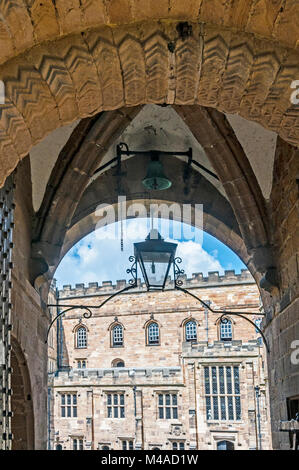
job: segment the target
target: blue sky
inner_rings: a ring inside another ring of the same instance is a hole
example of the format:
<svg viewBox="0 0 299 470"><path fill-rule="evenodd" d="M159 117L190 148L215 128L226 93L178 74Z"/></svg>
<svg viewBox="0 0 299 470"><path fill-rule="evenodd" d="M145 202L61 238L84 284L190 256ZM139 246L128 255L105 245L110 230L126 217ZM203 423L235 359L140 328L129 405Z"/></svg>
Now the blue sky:
<svg viewBox="0 0 299 470"><path fill-rule="evenodd" d="M114 283L118 279L129 279L126 270L130 265L128 258L134 252L133 243L137 241L143 241L150 230L150 220L138 218L129 220L123 221L124 243L124 252L120 248L120 223L111 224L105 227L100 228L86 236L73 247L62 260L55 274L57 285L60 289L65 283L73 286L77 283L101 282L110 280ZM158 228L165 240L175 240L178 244L177 253L183 260L181 266L190 278L194 272L202 272L205 276L210 271L218 271L222 275L226 269L234 269L237 273L246 267L234 252L215 238L205 232L178 222L172 222L170 226L168 221L153 219L154 228Z"/></svg>

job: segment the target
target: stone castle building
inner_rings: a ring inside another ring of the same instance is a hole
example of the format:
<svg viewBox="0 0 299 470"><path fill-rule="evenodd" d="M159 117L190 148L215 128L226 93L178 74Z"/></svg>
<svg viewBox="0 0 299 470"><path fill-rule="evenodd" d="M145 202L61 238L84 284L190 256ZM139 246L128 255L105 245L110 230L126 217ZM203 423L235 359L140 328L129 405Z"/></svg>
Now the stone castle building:
<svg viewBox="0 0 299 470"><path fill-rule="evenodd" d="M144 449L185 450L204 449L271 449L267 374L263 341L253 326L237 316L227 316L228 323L220 323L220 315L211 313L198 302L184 293L173 289L170 282L165 291L147 292L141 282L132 292L117 296L99 310L92 309L92 317L85 320L82 310L73 310L65 314L53 330L49 345L49 449ZM261 318L260 301L257 286L248 271L244 270L238 275L228 270L223 277L215 272L206 277L195 273L191 279L185 279L184 286L206 302L210 301L214 309L257 313L247 317L258 324ZM78 283L74 289L67 285L56 294L52 289L52 301L57 297L58 304L96 306L114 292L124 287L125 281L118 281L115 286L110 282L90 283L88 287Z"/></svg>
<svg viewBox="0 0 299 470"><path fill-rule="evenodd" d="M45 339L51 316L47 305L50 286L58 266L65 253L100 222L96 209L101 204L117 205L118 195L125 195L128 203L143 203L147 208L150 201L167 204L203 204L202 228L232 249L241 259L255 279L266 315L263 330L269 345L267 356L271 418L271 435L274 449L290 449L290 438L283 422L294 420L299 410L299 366L298 362L299 320L299 49L299 2L295 0L110 0L0 1L0 276L1 280L0 337L0 449L45 449L47 445L48 350ZM116 147L122 141L135 151L153 150L193 151L193 162L175 155L160 157L172 185L168 190L147 191L142 184L149 162L146 155L134 155L116 162ZM190 225L197 226L193 210ZM168 329L164 321L161 336Z"/></svg>

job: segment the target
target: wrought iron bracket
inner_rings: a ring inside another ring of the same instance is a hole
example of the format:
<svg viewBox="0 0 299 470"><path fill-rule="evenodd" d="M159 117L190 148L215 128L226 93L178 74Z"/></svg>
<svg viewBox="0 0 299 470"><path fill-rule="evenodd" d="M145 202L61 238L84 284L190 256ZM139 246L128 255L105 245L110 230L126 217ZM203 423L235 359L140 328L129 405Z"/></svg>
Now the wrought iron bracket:
<svg viewBox="0 0 299 470"><path fill-rule="evenodd" d="M58 318L72 310L79 309L86 310L83 314L84 318L92 318L92 309L98 309L102 308L105 304L115 297L129 290L137 287L137 264L136 260L134 256L130 256L129 260L132 264L131 268L127 268L127 273L132 275L132 278L128 281L129 285L118 291L114 293L107 298L99 305L91 305L87 306L83 305L59 304L60 303L52 304L48 304L47 307L57 307L55 308L67 307L63 311L58 314L51 322L48 328L45 343L48 344L48 338L51 328Z"/></svg>

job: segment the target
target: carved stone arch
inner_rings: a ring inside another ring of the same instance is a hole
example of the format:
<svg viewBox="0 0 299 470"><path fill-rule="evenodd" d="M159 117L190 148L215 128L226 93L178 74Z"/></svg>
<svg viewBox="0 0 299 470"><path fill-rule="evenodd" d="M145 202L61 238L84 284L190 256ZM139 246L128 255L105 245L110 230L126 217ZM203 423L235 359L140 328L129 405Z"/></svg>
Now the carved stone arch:
<svg viewBox="0 0 299 470"><path fill-rule="evenodd" d="M125 329L126 331L126 329L123 323L118 320L114 320L108 327L107 330L110 331L116 326L118 325L122 327L124 331Z"/></svg>
<svg viewBox="0 0 299 470"><path fill-rule="evenodd" d="M187 341L186 329L186 325L190 322L194 322L196 326L196 339L192 340L195 341L197 341L198 337L198 328L200 325L199 321L197 320L190 314L189 317L185 318L181 323L182 333L183 341ZM190 341L189 339L188 341Z"/></svg>
<svg viewBox="0 0 299 470"><path fill-rule="evenodd" d="M72 333L76 333L77 330L81 327L85 328L86 331L89 332L88 326L84 323L81 322L83 321L80 321L73 327L72 332Z"/></svg>
<svg viewBox="0 0 299 470"><path fill-rule="evenodd" d="M129 109L121 109L100 114L94 118L86 119L79 123L65 146L62 150L57 160L49 180L42 205L35 217L32 248L31 279L38 285L46 280L42 278L39 280L35 278L47 272L49 276L58 265L61 247L65 236L66 230L70 227L73 216L79 201L90 179L110 145L123 131L141 109L141 106ZM41 272L41 260L44 267ZM70 193L70 186L73 191Z"/></svg>
<svg viewBox="0 0 299 470"><path fill-rule="evenodd" d="M290 84L299 77L299 54L296 48L297 35L292 38L294 50L272 40L267 40L237 29L231 31L222 25L196 21L188 25L190 33L183 35L177 23L182 19L180 14L178 20L135 22L120 26L100 26L77 30L78 24L74 28L72 34L68 35L69 29L60 37L27 48L28 43L24 44L19 55L11 58L0 66L1 78L5 84L6 102L1 108L0 119L0 145L1 185L17 165L30 151L31 147L39 142L53 130L78 119L94 115L98 112L150 103L185 105L199 104L242 116L278 133L283 139L296 146L299 142L299 110L290 98Z"/></svg>
<svg viewBox="0 0 299 470"><path fill-rule="evenodd" d="M111 363L111 367L120 367L120 366L117 366L118 363L123 363L123 366L121 366L122 367L125 367L125 361L121 358L116 358L114 359L113 359Z"/></svg>
<svg viewBox="0 0 299 470"><path fill-rule="evenodd" d="M199 325L200 327L200 322L195 317L191 315L191 312L190 315L181 321L180 326L182 328L184 328L186 323L190 321L194 321L198 327Z"/></svg>
<svg viewBox="0 0 299 470"><path fill-rule="evenodd" d="M155 318L151 318L145 322L143 326L143 329L145 329L152 323L157 323L159 327L159 329L164 327L163 326L160 322L160 321Z"/></svg>
<svg viewBox="0 0 299 470"><path fill-rule="evenodd" d="M22 350L16 339L12 335L11 368L12 366L11 387L13 392L11 400L12 414L12 431L13 437L12 446L12 450L34 450L34 416L32 396L31 385L27 362Z"/></svg>
<svg viewBox="0 0 299 470"><path fill-rule="evenodd" d="M148 321L147 320L143 326L143 327L145 335L145 342L146 346L155 345L161 345L161 330L162 326L159 321L154 318L150 318ZM158 336L158 340L155 342L151 342L149 339L149 329L151 325L152 325L155 324L158 326L158 332L159 332Z"/></svg>
<svg viewBox="0 0 299 470"><path fill-rule="evenodd" d="M175 109L187 124L193 134L204 148L229 195L230 203L214 189L213 206L209 200L203 205L209 209L204 218L204 229L232 248L241 258L258 282L264 270L273 264L267 219L267 213L259 186L248 160L229 123L221 113L198 106L175 106ZM73 244L96 227L92 214L93 206L88 201L88 192L97 195L98 200L113 204L113 197L95 192L97 179L86 188L87 182L104 154L108 145L112 143L138 113L141 107L101 113L97 118L79 124L72 137L61 153L49 182L49 188L56 188L46 192L45 199L37 217L36 228L33 246L33 261L46 256L48 265L53 267L46 275L51 277L60 259ZM200 185L214 187L201 175ZM96 143L99 138L104 139L100 151ZM33 277L39 272L41 264L37 263L37 270ZM61 205L56 203L61 197L63 201ZM75 188L72 195L69 191L70 187ZM86 163L86 151L90 157ZM130 169L131 159L126 164ZM86 138L81 137L86 130ZM240 228L245 241L242 241ZM44 277L36 282L43 282ZM196 125L200 120L201 126Z"/></svg>
<svg viewBox="0 0 299 470"><path fill-rule="evenodd" d="M270 227L266 205L259 185L245 153L225 116L216 110L197 106L174 107L186 123L191 131L203 147L223 185L235 214L242 236L250 257L249 266L252 264L259 272L264 272L275 264L272 249L273 241L270 234Z"/></svg>
<svg viewBox="0 0 299 470"><path fill-rule="evenodd" d="M230 316L229 315L225 315L224 318L227 318L233 325L236 324L236 321ZM217 325L219 325L221 322L220 318L221 317L217 318L214 324ZM244 312L245 314L247 313L245 312Z"/></svg>
<svg viewBox="0 0 299 470"><path fill-rule="evenodd" d="M79 349L86 349L88 346L88 335L89 331L87 326L80 321L74 326L74 327L72 331L73 332L74 344L74 348ZM85 339L86 345L84 346L78 346L78 333L81 328L85 330Z"/></svg>
<svg viewBox="0 0 299 470"><path fill-rule="evenodd" d="M283 7L280 2L273 2L265 5L263 9L245 0L237 3L217 3L217 9L214 2L198 0L185 0L182 4L180 0L169 2L150 0L143 4L138 0L124 1L121 8L115 2L102 0L86 3L74 2L71 9L66 9L63 3L42 3L29 6L26 0L20 0L17 4L5 4L2 8L2 15L3 31L2 35L3 47L1 48L0 59L1 64L16 55L46 41L56 41L63 35L73 35L78 31L83 32L95 27L103 27L109 25L125 25L129 23L140 23L158 20L193 22L213 25L214 29L224 25L227 30L232 29L239 33L246 32L252 35L256 35L268 41L275 41L290 48L295 48L297 44L296 40L299 36L298 27L298 14L297 5L292 3ZM188 36L188 31L184 34Z"/></svg>
<svg viewBox="0 0 299 470"><path fill-rule="evenodd" d="M108 329L110 337L110 347L114 348L117 347L123 347L124 345L125 337L124 339L124 334L125 328L123 324L117 319L118 320L114 320L108 327ZM120 326L122 330L122 334L118 344L115 343L114 338L114 330L116 326Z"/></svg>

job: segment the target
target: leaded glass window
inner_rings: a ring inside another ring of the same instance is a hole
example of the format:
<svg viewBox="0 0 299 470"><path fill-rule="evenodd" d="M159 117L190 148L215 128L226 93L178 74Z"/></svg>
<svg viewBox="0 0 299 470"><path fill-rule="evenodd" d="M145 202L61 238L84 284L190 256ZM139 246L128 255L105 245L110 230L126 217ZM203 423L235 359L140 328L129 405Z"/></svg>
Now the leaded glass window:
<svg viewBox="0 0 299 470"><path fill-rule="evenodd" d="M87 336L86 329L85 327L81 327L77 329L77 348L86 348L87 346Z"/></svg>
<svg viewBox="0 0 299 470"><path fill-rule="evenodd" d="M204 380L206 407L206 414L207 420L223 420L236 421L241 420L241 402L240 389L239 366L206 366L204 369Z"/></svg>
<svg viewBox="0 0 299 470"><path fill-rule="evenodd" d="M73 450L84 450L84 446L83 439L81 438L73 438Z"/></svg>
<svg viewBox="0 0 299 470"><path fill-rule="evenodd" d="M223 341L231 341L232 339L232 322L229 320L228 319L226 323L224 323L220 322L220 339Z"/></svg>
<svg viewBox="0 0 299 470"><path fill-rule="evenodd" d="M69 418L73 417L77 417L77 394L75 393L64 393L62 394L61 395L61 417L65 417Z"/></svg>
<svg viewBox="0 0 299 470"><path fill-rule="evenodd" d="M121 346L123 345L123 327L120 325L115 325L112 331L112 343L114 347Z"/></svg>
<svg viewBox="0 0 299 470"><path fill-rule="evenodd" d="M107 417L110 418L124 418L125 416L125 400L124 393L108 393L107 396Z"/></svg>
<svg viewBox="0 0 299 470"><path fill-rule="evenodd" d="M159 393L158 396L158 415L159 419L178 419L178 411L177 394L175 393Z"/></svg>
<svg viewBox="0 0 299 470"><path fill-rule="evenodd" d="M159 327L157 323L153 322L152 324L151 322L147 329L148 337L148 344L150 345L159 344L160 339L159 332Z"/></svg>
<svg viewBox="0 0 299 470"><path fill-rule="evenodd" d="M197 341L197 333L196 322L194 321L188 321L185 326L185 335L186 341Z"/></svg>

